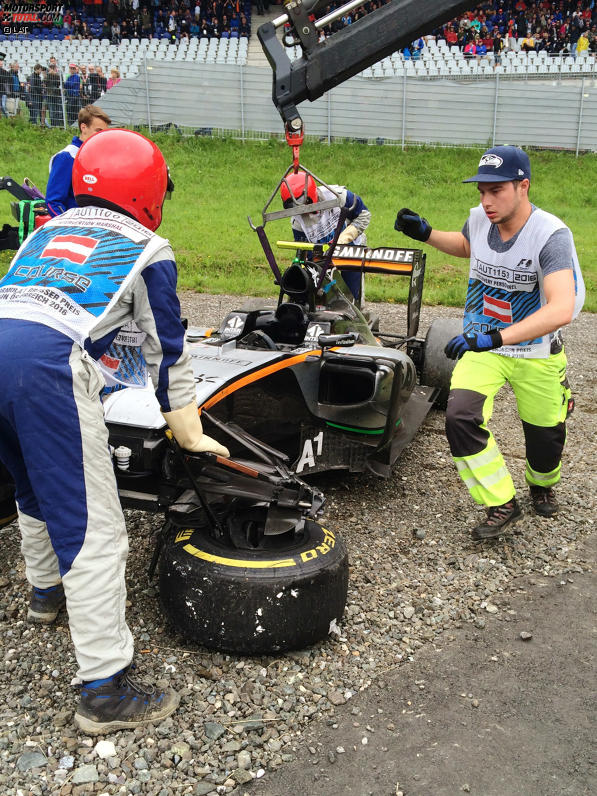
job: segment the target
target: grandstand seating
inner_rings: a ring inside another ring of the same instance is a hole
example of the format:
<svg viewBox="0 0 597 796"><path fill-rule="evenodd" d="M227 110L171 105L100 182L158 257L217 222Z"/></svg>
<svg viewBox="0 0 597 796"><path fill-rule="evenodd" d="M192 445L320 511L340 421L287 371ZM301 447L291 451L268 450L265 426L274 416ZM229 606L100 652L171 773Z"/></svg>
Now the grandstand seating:
<svg viewBox="0 0 597 796"><path fill-rule="evenodd" d="M3 42L2 47L6 55L5 62L18 61L22 77L27 78L36 63L47 64L50 57L54 55L64 76L69 76L68 63L73 62L79 64L100 66L108 77L111 68L118 68L122 78L138 75L141 64L146 60L210 63L220 63L245 65L247 61L247 49L248 41L246 37L236 37L228 39L183 39L172 46L167 40L157 39L148 40L124 39L117 45L113 45L106 39L92 41L27 39Z"/></svg>
<svg viewBox="0 0 597 796"><path fill-rule="evenodd" d="M118 68L122 78L136 76L145 59L172 62L195 62L199 63L245 65L247 60L248 41L246 37L184 39L172 44L166 39L122 39L119 45L111 44L108 39L80 40L42 38L6 40L1 43L7 63L18 61L22 77L26 79L31 73L36 62L46 65L50 56L55 55L62 73L67 76L69 63L100 65L107 76L113 67ZM362 77L378 79L405 75L427 78L443 78L476 79L497 74L504 76L552 76L560 74L597 75L597 63L594 54L585 53L575 58L568 56L550 56L546 52L528 53L513 50L503 52L501 65L494 65L493 53L479 61L466 59L457 46L449 47L444 40L435 41L430 37L418 58L405 58L402 53L395 53L360 73ZM289 57L293 60L300 57L300 48L290 48Z"/></svg>

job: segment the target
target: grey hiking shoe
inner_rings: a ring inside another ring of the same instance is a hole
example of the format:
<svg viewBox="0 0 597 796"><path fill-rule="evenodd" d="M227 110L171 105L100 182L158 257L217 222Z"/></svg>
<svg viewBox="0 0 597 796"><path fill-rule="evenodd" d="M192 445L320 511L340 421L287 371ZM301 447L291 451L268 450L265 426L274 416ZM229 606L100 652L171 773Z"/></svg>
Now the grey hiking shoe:
<svg viewBox="0 0 597 796"><path fill-rule="evenodd" d="M56 619L61 609L65 606L66 600L62 583L56 585L45 589L36 587L32 587L30 602L28 610L27 618L29 622L47 624L52 624Z"/></svg>
<svg viewBox="0 0 597 796"><path fill-rule="evenodd" d="M556 515L559 509L559 505L556 498L555 493L552 487L544 487L533 485L529 485L530 494L535 512L540 516L550 518Z"/></svg>
<svg viewBox="0 0 597 796"><path fill-rule="evenodd" d="M507 527L517 521L523 515L517 503L515 498L512 499L506 503L499 506L492 506L487 509L487 518L485 522L475 527L472 531L472 538L476 541L481 541L498 537L504 534Z"/></svg>
<svg viewBox="0 0 597 796"><path fill-rule="evenodd" d="M74 718L75 724L85 733L89 735L105 734L122 729L131 729L143 724L157 722L165 718L175 711L179 704L180 695L171 689L160 690L134 679L131 675L132 664L110 677L83 683L80 687L80 699Z"/></svg>

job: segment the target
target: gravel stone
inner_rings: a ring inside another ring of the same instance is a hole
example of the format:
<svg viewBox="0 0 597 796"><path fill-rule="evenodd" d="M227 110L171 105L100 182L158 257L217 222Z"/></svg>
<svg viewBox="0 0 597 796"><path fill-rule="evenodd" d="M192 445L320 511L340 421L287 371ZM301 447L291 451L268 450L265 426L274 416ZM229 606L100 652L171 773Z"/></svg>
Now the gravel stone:
<svg viewBox="0 0 597 796"><path fill-rule="evenodd" d="M238 753L237 758L237 764L239 769L246 770L250 769L251 763L251 756L250 752L246 750L243 750Z"/></svg>
<svg viewBox="0 0 597 796"><path fill-rule="evenodd" d="M207 722L204 726L205 735L212 740L218 740L221 736L225 734L226 730L222 725L216 722Z"/></svg>
<svg viewBox="0 0 597 796"><path fill-rule="evenodd" d="M232 772L232 777L237 784L241 785L246 784L252 781L253 777L250 772L243 768L239 768Z"/></svg>
<svg viewBox="0 0 597 796"><path fill-rule="evenodd" d="M453 629L467 625L477 634L494 621L519 621L508 609L520 575L532 576L539 585L554 577L564 590L576 574L587 570L589 557L582 543L595 527L597 489L590 482L597 450L593 429L597 357L588 355L588 342L597 339L597 316L582 314L565 332L570 379L576 400L563 461L562 482L556 489L561 508L557 518L548 521L534 516L524 478L524 442L512 392L503 389L495 403L492 427L511 471L524 514L516 526L517 533L494 542L473 543L469 532L481 515L458 478L445 437L443 413L432 409L413 443L404 451L388 481L366 474L330 473L315 480L327 497L322 523L342 533L350 554L351 572L346 613L331 636L310 649L258 658L246 658L209 651L180 639L161 616L155 584L147 586L147 565L163 518L137 511L125 511L130 544L127 568L128 620L137 642L136 664L141 678L162 688L173 687L183 695L181 708L171 717L154 726L116 732L104 740L85 738L71 722L79 694L71 684L77 668L64 612L51 628L25 624L29 591L15 523L0 530L3 555L0 564L0 606L2 734L0 738L0 793L9 792L15 781L24 795L92 796L103 793L169 796L246 792L252 780L292 759L312 721L335 723L334 712L355 693L373 686L381 673L395 666L407 666L424 646L449 644ZM181 295L182 308L191 325L214 326L232 309L243 307L246 299L185 293ZM383 329L400 332L406 330L406 311L402 305L374 305ZM420 338L433 317L462 317L459 309L422 307ZM374 718L357 713L352 714L373 745ZM318 778L318 763L327 759L328 749L309 748ZM24 747L26 737L40 742L40 749ZM333 756L344 754L343 748L331 743ZM474 694L464 694L467 704L474 708ZM383 721L382 727L393 733L396 727ZM113 745L105 758L98 750ZM22 768L34 758L36 767ZM519 625L511 626L523 640Z"/></svg>
<svg viewBox="0 0 597 796"><path fill-rule="evenodd" d="M95 765L83 765L74 770L72 780L73 784L84 784L97 782L99 779L97 768Z"/></svg>
<svg viewBox="0 0 597 796"><path fill-rule="evenodd" d="M27 751L18 758L16 765L19 771L26 772L32 769L47 766L48 761L44 754L38 751Z"/></svg>

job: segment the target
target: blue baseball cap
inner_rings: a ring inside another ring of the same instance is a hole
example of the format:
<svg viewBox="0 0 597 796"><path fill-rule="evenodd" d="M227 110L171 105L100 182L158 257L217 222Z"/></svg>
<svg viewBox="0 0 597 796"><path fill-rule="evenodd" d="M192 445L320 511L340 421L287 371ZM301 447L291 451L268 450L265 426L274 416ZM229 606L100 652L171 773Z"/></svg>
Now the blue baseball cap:
<svg viewBox="0 0 597 796"><path fill-rule="evenodd" d="M479 163L478 172L475 176L462 181L466 183L471 182L489 182L520 181L524 179L531 179L531 172L530 161L527 154L517 146L497 146L487 150L483 155Z"/></svg>

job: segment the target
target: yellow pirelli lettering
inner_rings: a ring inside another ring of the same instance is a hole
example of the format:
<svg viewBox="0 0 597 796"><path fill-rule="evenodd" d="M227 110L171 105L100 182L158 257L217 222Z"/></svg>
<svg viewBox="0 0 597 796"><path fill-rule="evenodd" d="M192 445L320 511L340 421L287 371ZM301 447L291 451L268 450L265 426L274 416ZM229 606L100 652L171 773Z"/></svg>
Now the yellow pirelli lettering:
<svg viewBox="0 0 597 796"><path fill-rule="evenodd" d="M265 561L261 560L251 560L233 559L215 555L201 550L188 543L183 549L188 553L193 556L209 562L217 563L226 566L240 568L260 569L289 567L296 566L296 561L293 559L269 560Z"/></svg>
<svg viewBox="0 0 597 796"><path fill-rule="evenodd" d="M181 531L179 531L175 538L175 543L179 543L179 542L188 540L191 536L193 532L193 529L188 529Z"/></svg>

